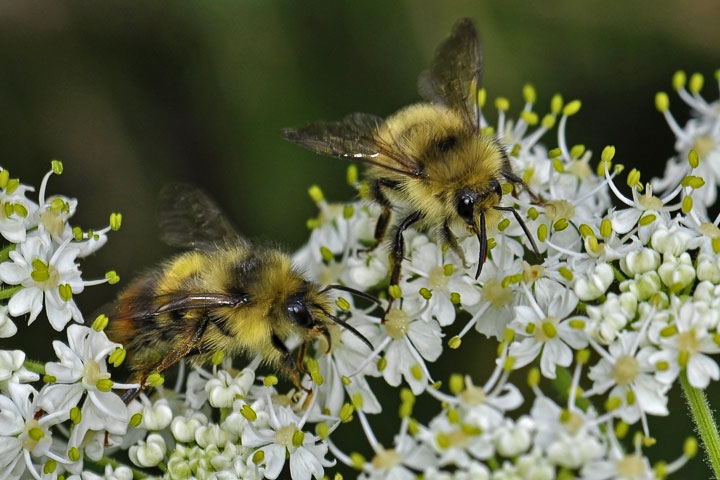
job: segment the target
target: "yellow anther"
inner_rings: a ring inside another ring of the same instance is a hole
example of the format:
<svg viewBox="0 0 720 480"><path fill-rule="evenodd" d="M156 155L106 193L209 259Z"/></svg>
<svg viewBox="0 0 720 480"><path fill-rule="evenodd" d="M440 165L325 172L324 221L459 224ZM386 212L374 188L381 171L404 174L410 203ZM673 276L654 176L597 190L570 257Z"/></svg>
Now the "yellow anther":
<svg viewBox="0 0 720 480"><path fill-rule="evenodd" d="M704 82L704 78L702 74L696 72L692 74L690 78L688 88L689 86L689 91L693 94L698 94L702 89Z"/></svg>
<svg viewBox="0 0 720 480"><path fill-rule="evenodd" d="M116 231L120 229L122 224L122 215L121 213L113 212L110 216L109 225L110 223L111 230Z"/></svg>
<svg viewBox="0 0 720 480"><path fill-rule="evenodd" d="M225 352L222 350L218 350L213 353L213 354L211 358L211 363L214 365L219 365L222 363L225 356Z"/></svg>
<svg viewBox="0 0 720 480"><path fill-rule="evenodd" d="M607 218L606 218L601 221L600 229L600 233L603 238L609 238L612 234L612 225L611 221Z"/></svg>
<svg viewBox="0 0 720 480"><path fill-rule="evenodd" d="M541 374L539 368L535 367L532 367L528 373L527 380L528 385L531 387L535 387L539 385L541 378Z"/></svg>
<svg viewBox="0 0 720 480"><path fill-rule="evenodd" d="M547 240L548 234L548 228L546 224L541 224L538 226L537 233L537 237L540 242L544 242Z"/></svg>
<svg viewBox="0 0 720 480"><path fill-rule="evenodd" d="M561 159L562 158L555 158L552 160L552 164L555 171L559 173L563 173L564 171L564 165Z"/></svg>
<svg viewBox="0 0 720 480"><path fill-rule="evenodd" d="M533 85L527 82L523 87L522 91L523 97L526 103L530 103L531 104L535 103L537 98L535 89Z"/></svg>
<svg viewBox="0 0 720 480"><path fill-rule="evenodd" d="M346 219L350 219L353 217L354 213L354 206L352 205L345 205L343 209L343 218Z"/></svg>
<svg viewBox="0 0 720 480"><path fill-rule="evenodd" d="M356 165L352 164L350 165L349 165L346 171L346 182L351 186L355 186L358 180L358 169Z"/></svg>
<svg viewBox="0 0 720 480"><path fill-rule="evenodd" d="M584 365L587 364L590 358L590 350L586 348L578 351L577 352L575 357L578 364Z"/></svg>
<svg viewBox="0 0 720 480"><path fill-rule="evenodd" d="M317 204L318 204L324 201L324 195L321 188L317 185L313 185L308 189L308 193L311 199Z"/></svg>
<svg viewBox="0 0 720 480"><path fill-rule="evenodd" d="M556 115L560 113L563 108L563 99L561 95L559 94L555 94L551 99L550 108L552 113Z"/></svg>
<svg viewBox="0 0 720 480"><path fill-rule="evenodd" d="M457 373L452 373L449 378L449 388L450 392L456 395L462 392L465 388L465 383L464 379L462 375Z"/></svg>
<svg viewBox="0 0 720 480"><path fill-rule="evenodd" d="M691 149L688 153L688 161L690 165L693 169L697 168L699 164L699 157L698 153L695 149Z"/></svg>
<svg viewBox="0 0 720 480"><path fill-rule="evenodd" d="M138 412L131 416L130 421L129 423L131 427L136 428L141 424L143 416L142 413Z"/></svg>
<svg viewBox="0 0 720 480"><path fill-rule="evenodd" d="M576 330L584 330L586 325L585 321L581 319L573 319L568 322L568 323L570 327Z"/></svg>
<svg viewBox="0 0 720 480"><path fill-rule="evenodd" d="M657 218L655 214L650 214L648 213L643 216L639 219L638 224L641 226L645 226L649 225L654 222Z"/></svg>
<svg viewBox="0 0 720 480"><path fill-rule="evenodd" d="M263 450L257 450L252 456L252 461L255 465L259 465L263 463L265 458L265 455Z"/></svg>
<svg viewBox="0 0 720 480"><path fill-rule="evenodd" d="M554 159L562 156L562 149L558 147L551 149L548 153L549 158Z"/></svg>
<svg viewBox="0 0 720 480"><path fill-rule="evenodd" d="M63 164L61 161L57 160L52 160L51 163L51 168L54 174L61 175L63 171Z"/></svg>
<svg viewBox="0 0 720 480"><path fill-rule="evenodd" d="M697 454L698 448L698 444L697 439L693 437L690 437L685 440L683 448L683 452L685 456L689 458L693 458Z"/></svg>
<svg viewBox="0 0 720 480"><path fill-rule="evenodd" d="M683 178L680 184L684 187L689 187L693 189L698 189L705 185L705 181L701 176L688 175Z"/></svg>
<svg viewBox="0 0 720 480"><path fill-rule="evenodd" d="M421 297L422 297L426 300L430 300L432 297L432 292L428 289L425 287L421 287L423 288L420 288L418 293L419 293Z"/></svg>
<svg viewBox="0 0 720 480"><path fill-rule="evenodd" d="M681 209L683 213L687 214L692 210L693 204L693 198L689 196L685 196L682 201L682 204Z"/></svg>
<svg viewBox="0 0 720 480"><path fill-rule="evenodd" d="M498 110L502 111L506 111L510 108L510 104L508 99L504 97L498 97L495 101L495 105Z"/></svg>
<svg viewBox="0 0 720 480"><path fill-rule="evenodd" d="M655 97L655 107L659 112L664 113L669 109L669 99L668 95L664 92L658 92Z"/></svg>
<svg viewBox="0 0 720 480"><path fill-rule="evenodd" d="M678 90L683 89L685 86L687 78L686 79L686 74L683 70L679 70L674 73L672 79L672 83L673 89Z"/></svg>
<svg viewBox="0 0 720 480"><path fill-rule="evenodd" d="M553 224L553 228L554 230L559 232L565 230L569 225L569 221L565 218L560 218Z"/></svg>
<svg viewBox="0 0 720 480"><path fill-rule="evenodd" d="M454 349L455 349L459 348L462 342L461 338L460 337L456 335L451 338L448 342L448 344L449 348Z"/></svg>
<svg viewBox="0 0 720 480"><path fill-rule="evenodd" d="M484 106L486 102L487 94L485 88L480 88L477 93L477 102L480 108L484 107Z"/></svg>
<svg viewBox="0 0 720 480"><path fill-rule="evenodd" d="M334 256L331 250L325 246L321 246L320 249L321 256L324 262L326 263L330 263L334 258Z"/></svg>
<svg viewBox="0 0 720 480"><path fill-rule="evenodd" d="M564 106L562 112L563 116L569 116L567 117L574 115L580 110L581 106L581 101L579 100L573 100Z"/></svg>
<svg viewBox="0 0 720 480"><path fill-rule="evenodd" d="M92 327L95 331L99 332L104 330L107 326L109 322L109 318L104 314L99 314L93 322Z"/></svg>
<svg viewBox="0 0 720 480"><path fill-rule="evenodd" d="M528 216L531 220L535 220L539 217L539 213L535 207L530 207L527 212Z"/></svg>
<svg viewBox="0 0 720 480"><path fill-rule="evenodd" d="M126 351L123 347L118 347L110 354L108 358L108 362L117 368L123 363L126 357Z"/></svg>
<svg viewBox="0 0 720 480"><path fill-rule="evenodd" d="M388 292L390 296L394 299L398 299L402 298L402 291L399 285L390 285L388 288Z"/></svg>
<svg viewBox="0 0 720 480"><path fill-rule="evenodd" d="M105 378L106 379L101 379L97 381L96 386L97 389L102 392L108 392L112 389L114 384L112 380Z"/></svg>
<svg viewBox="0 0 720 480"><path fill-rule="evenodd" d="M537 124L539 120L538 114L534 112L528 111L522 111L520 115L520 118L526 123L531 126L533 126Z"/></svg>
<svg viewBox="0 0 720 480"><path fill-rule="evenodd" d="M628 173L627 180L627 185L631 188L637 187L640 192L642 189L642 185L640 182L641 175L640 171L634 168Z"/></svg>
<svg viewBox="0 0 720 480"><path fill-rule="evenodd" d="M578 228L580 233L583 238L585 238L590 235L594 235L594 233L592 229L589 225L585 224L581 224Z"/></svg>
<svg viewBox="0 0 720 480"><path fill-rule="evenodd" d="M570 151L570 155L572 158L579 159L584 154L586 149L584 145L580 144L573 146Z"/></svg>
<svg viewBox="0 0 720 480"><path fill-rule="evenodd" d="M257 414L251 406L247 404L245 404L241 407L240 412L240 414L246 419L251 422L253 422L258 419L257 418Z"/></svg>
<svg viewBox="0 0 720 480"><path fill-rule="evenodd" d="M340 310L347 311L349 310L351 306L348 300L342 297L338 297L338 298L335 303Z"/></svg>
<svg viewBox="0 0 720 480"><path fill-rule="evenodd" d="M551 114L546 114L543 118L541 122L541 126L546 129L549 130L553 128L555 124L556 120L555 116Z"/></svg>
<svg viewBox="0 0 720 480"><path fill-rule="evenodd" d="M60 297L63 301L68 302L72 299L72 289L70 285L68 284L60 284L58 287L58 292Z"/></svg>

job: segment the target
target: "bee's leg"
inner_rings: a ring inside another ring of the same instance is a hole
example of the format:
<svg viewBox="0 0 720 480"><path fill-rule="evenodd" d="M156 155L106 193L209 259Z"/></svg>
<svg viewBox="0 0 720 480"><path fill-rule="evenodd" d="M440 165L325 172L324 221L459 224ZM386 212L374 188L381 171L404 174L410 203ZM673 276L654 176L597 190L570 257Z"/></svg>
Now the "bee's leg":
<svg viewBox="0 0 720 480"><path fill-rule="evenodd" d="M281 357L281 361L280 368L289 376L293 383L299 390L303 390L309 394L313 390L303 387L301 382L302 378L301 373L301 368L293 357L291 353L282 341L276 334L272 334L271 339L272 345L279 353Z"/></svg>
<svg viewBox="0 0 720 480"><path fill-rule="evenodd" d="M304 365L304 358L306 354L308 346L308 342L302 342L298 349L297 358L296 362L297 366L300 373L308 373Z"/></svg>
<svg viewBox="0 0 720 480"><path fill-rule="evenodd" d="M401 264L404 258L405 247L403 234L405 230L421 218L421 214L418 212L413 212L404 219L395 231L391 253L392 263L392 267L390 279L390 286L397 285L399 284L401 269ZM393 300L392 296L390 296L386 313L389 312L392 306Z"/></svg>
<svg viewBox="0 0 720 480"><path fill-rule="evenodd" d="M508 181L512 183L513 187L513 195L517 197L518 193L516 187L520 186L523 189L527 191L530 197L533 204L541 205L545 204L544 203L543 199L538 195L518 176L514 173L509 171L502 174Z"/></svg>
<svg viewBox="0 0 720 480"><path fill-rule="evenodd" d="M398 183L385 179L378 179L372 183L371 190L372 198L383 208L375 226L374 239L374 245L359 251L366 252L370 252L376 249L385 236L390 220L392 211L390 202L384 193L383 188L397 189Z"/></svg>
<svg viewBox="0 0 720 480"><path fill-rule="evenodd" d="M142 368L140 371L154 373L161 373L171 367L199 347L210 319L206 317L198 321L197 327L192 333L192 335L177 343L175 347L158 363L147 368ZM148 375L147 373L140 378L140 387L132 390L127 390L121 397L127 405L140 394L141 390L147 389L146 383Z"/></svg>
<svg viewBox="0 0 720 480"><path fill-rule="evenodd" d="M450 228L446 219L443 225L442 233L444 239L450 247L455 254L461 259L465 268L469 268L468 264L465 257L464 252L460 247L458 243L457 238Z"/></svg>

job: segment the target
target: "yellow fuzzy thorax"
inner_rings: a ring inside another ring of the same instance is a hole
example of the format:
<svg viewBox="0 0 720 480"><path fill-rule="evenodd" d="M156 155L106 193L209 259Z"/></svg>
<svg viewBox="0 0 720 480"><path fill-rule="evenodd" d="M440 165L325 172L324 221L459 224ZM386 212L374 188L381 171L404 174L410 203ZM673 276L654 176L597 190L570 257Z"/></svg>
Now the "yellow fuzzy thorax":
<svg viewBox="0 0 720 480"><path fill-rule="evenodd" d="M118 320L109 332L115 339L128 345L129 363L133 370L142 372L147 366L159 361L180 342L186 341L205 316L213 318L203 335L201 344L203 353L190 358L191 363L200 364L208 362L214 352L220 350L231 356L243 353L249 358L259 354L266 363L278 366L281 356L270 340L273 334L283 340L295 334L302 340L309 340L312 335L309 329L298 326L288 318L286 308L288 299L299 294L312 308L313 318L323 321L325 316L321 309L332 310L328 294L321 294L317 285L306 281L293 269L290 257L279 250L254 247L247 244L220 245L215 251L189 251L171 258L154 271L135 280L120 297L116 311L121 312L124 305L156 303L146 308L162 307L167 295L180 294L222 294L246 297L248 302L235 306L213 306L209 308L162 314L147 320L134 319L132 314ZM219 328L216 322L221 322L223 329Z"/></svg>
<svg viewBox="0 0 720 480"><path fill-rule="evenodd" d="M456 210L456 195L464 188L479 193L490 191L491 180L501 181L505 158L501 146L491 137L479 135L467 127L457 112L442 106L423 103L410 106L391 116L378 131L378 138L395 149L401 154L412 159L422 167L422 176L416 178L396 173L380 167L371 166L368 170L368 178L373 179L389 179L400 185L396 190L385 192L394 205L400 206L423 213L422 226L437 226L449 218L451 225L460 223ZM495 194L491 194L477 205L477 209L486 211L499 204L500 199ZM447 138L453 138L453 146L447 151L438 151L435 145ZM488 224L494 223L489 217Z"/></svg>

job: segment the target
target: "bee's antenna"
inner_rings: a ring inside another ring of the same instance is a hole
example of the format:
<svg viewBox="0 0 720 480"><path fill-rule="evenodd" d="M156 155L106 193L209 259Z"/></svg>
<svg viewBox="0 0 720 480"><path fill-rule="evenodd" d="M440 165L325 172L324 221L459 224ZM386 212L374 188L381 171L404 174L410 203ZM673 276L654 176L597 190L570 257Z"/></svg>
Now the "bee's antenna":
<svg viewBox="0 0 720 480"><path fill-rule="evenodd" d="M343 285L335 284L331 284L333 285L328 285L319 292L324 293L331 289L345 291L357 296L363 298L376 304L381 307L382 305L381 301L376 297L365 292L349 287Z"/></svg>
<svg viewBox="0 0 720 480"><path fill-rule="evenodd" d="M343 320L332 314L328 312L319 305L314 303L313 305L321 310L330 320L344 328L360 339L364 344L366 344L371 351L374 350L372 343L361 333L351 325Z"/></svg>
<svg viewBox="0 0 720 480"><path fill-rule="evenodd" d="M495 206L494 209L501 211L508 211L512 213L520 225L524 233L529 240L531 244L535 254L539 258L537 259L542 259L534 239L531 234L527 226L524 221L518 213L513 207L507 207Z"/></svg>
<svg viewBox="0 0 720 480"><path fill-rule="evenodd" d="M486 230L485 213L481 209L480 214L480 229L477 235L479 242L479 251L478 268L475 277L476 281L478 279L481 273L482 269L487 257L487 237ZM477 231L477 228L474 229Z"/></svg>

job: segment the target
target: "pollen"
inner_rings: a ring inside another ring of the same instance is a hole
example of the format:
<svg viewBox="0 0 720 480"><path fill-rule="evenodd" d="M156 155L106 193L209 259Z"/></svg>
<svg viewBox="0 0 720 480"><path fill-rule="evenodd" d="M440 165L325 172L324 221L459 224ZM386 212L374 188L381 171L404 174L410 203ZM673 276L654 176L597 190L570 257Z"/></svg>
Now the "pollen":
<svg viewBox="0 0 720 480"><path fill-rule="evenodd" d="M293 441L296 436L296 433L299 432L297 426L293 424L289 424L276 430L275 435L275 443L287 447L295 446Z"/></svg>
<svg viewBox="0 0 720 480"><path fill-rule="evenodd" d="M513 299L513 292L511 288L502 285L500 281L494 279L490 279L483 284L483 294L486 300L490 302L493 307L498 308L502 308L510 304Z"/></svg>
<svg viewBox="0 0 720 480"><path fill-rule="evenodd" d="M448 280L448 276L446 275L445 268L441 266L435 266L430 269L428 276L428 284L432 290L438 289L443 290L447 288Z"/></svg>
<svg viewBox="0 0 720 480"><path fill-rule="evenodd" d="M616 466L616 470L619 476L623 478L642 478L646 476L645 466L640 456L636 454L628 455L617 461Z"/></svg>
<svg viewBox="0 0 720 480"><path fill-rule="evenodd" d="M531 284L541 278L544 274L545 268L541 265L530 265L527 263L524 264L523 273L525 282Z"/></svg>
<svg viewBox="0 0 720 480"><path fill-rule="evenodd" d="M622 355L616 359L612 374L615 383L620 386L626 386L631 384L636 378L639 371L639 366L637 361L632 355Z"/></svg>
<svg viewBox="0 0 720 480"><path fill-rule="evenodd" d="M387 450L381 449L375 456L372 460L372 464L375 469L380 470L389 470L398 465L402 463L402 456L393 449Z"/></svg>
<svg viewBox="0 0 720 480"><path fill-rule="evenodd" d="M384 325L389 336L395 340L401 339L408 333L409 329L410 320L407 314L403 311L399 309L393 308L387 313Z"/></svg>
<svg viewBox="0 0 720 480"><path fill-rule="evenodd" d="M574 218L575 216L575 207L569 201L562 199L548 201L545 205L545 215L553 222L563 219Z"/></svg>

